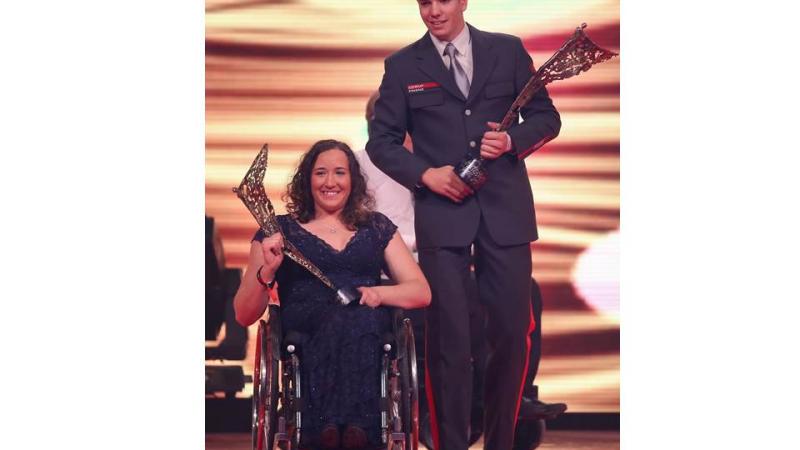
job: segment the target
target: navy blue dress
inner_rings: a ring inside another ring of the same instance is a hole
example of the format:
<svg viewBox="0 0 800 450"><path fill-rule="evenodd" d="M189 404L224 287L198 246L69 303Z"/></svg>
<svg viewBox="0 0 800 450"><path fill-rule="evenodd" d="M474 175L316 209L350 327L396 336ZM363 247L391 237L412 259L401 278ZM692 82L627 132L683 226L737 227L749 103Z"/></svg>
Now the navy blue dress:
<svg viewBox="0 0 800 450"><path fill-rule="evenodd" d="M391 329L391 318L389 309L381 307L375 309L365 306L342 306L336 301L334 292L306 270L285 256L276 274L283 329L300 331L310 336L310 342L304 345L301 363L301 376L307 402L304 409L302 441L310 444L326 424L357 425L366 431L370 444L380 444L380 384L381 336ZM303 228L288 215L276 216L285 236L337 286L350 285L354 287L379 285L381 271L385 264L384 251L397 228L385 215L375 212L368 224L358 227L355 234L342 251L337 251L323 240ZM263 233L259 230L253 240L262 241Z"/></svg>

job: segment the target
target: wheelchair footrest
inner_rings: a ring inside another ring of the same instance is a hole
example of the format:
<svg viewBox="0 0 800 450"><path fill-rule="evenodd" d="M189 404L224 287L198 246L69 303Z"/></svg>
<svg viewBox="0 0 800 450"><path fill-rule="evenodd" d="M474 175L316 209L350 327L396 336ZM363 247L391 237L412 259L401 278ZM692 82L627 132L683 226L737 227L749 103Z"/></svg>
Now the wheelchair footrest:
<svg viewBox="0 0 800 450"><path fill-rule="evenodd" d="M284 417L278 417L278 429L275 435L275 443L278 448L285 450L296 450L292 448L292 443L287 433L286 420Z"/></svg>
<svg viewBox="0 0 800 450"><path fill-rule="evenodd" d="M405 433L399 432L392 432L390 438L391 444L389 448L395 448L394 445L398 443L402 446L400 448L404 450L406 449L406 439Z"/></svg>

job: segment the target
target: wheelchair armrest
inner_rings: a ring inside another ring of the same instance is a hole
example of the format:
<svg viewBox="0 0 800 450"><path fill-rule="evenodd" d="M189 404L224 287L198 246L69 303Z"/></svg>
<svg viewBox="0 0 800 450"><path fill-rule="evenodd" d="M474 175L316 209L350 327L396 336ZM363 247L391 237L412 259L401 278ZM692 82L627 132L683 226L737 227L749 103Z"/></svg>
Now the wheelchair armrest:
<svg viewBox="0 0 800 450"><path fill-rule="evenodd" d="M391 312L393 331L396 336L399 333L403 326L403 322L406 317L406 311L402 308L396 307L392 307Z"/></svg>

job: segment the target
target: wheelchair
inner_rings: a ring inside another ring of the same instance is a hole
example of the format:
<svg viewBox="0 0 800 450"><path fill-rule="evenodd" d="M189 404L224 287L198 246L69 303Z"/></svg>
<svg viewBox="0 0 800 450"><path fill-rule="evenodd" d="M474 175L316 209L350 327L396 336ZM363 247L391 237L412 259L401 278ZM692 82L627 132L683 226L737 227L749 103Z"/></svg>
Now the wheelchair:
<svg viewBox="0 0 800 450"><path fill-rule="evenodd" d="M253 380L252 421L252 450L297 450L303 430L303 408L304 394L300 374L300 359L297 354L306 337L298 333L284 332L281 327L279 305L269 305L268 319L259 321L257 337ZM381 425L382 443L387 450L418 450L419 437L417 360L411 319L404 317L402 309L392 309L393 332L382 338L381 381Z"/></svg>

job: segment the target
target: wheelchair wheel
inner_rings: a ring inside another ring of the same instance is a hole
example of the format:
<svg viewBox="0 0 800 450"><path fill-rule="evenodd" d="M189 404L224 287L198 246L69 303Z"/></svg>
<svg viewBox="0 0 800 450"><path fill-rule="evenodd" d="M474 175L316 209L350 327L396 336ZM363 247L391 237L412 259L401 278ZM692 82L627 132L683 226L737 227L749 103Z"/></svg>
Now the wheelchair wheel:
<svg viewBox="0 0 800 450"><path fill-rule="evenodd" d="M274 326L277 322L270 313L269 324L262 319L259 323L257 338L253 382L252 421L252 444L253 450L273 450L277 421L278 381L278 350L280 331L279 327Z"/></svg>
<svg viewBox="0 0 800 450"><path fill-rule="evenodd" d="M402 323L400 334L398 355L400 359L400 378L402 395L400 405L403 428L406 438L406 450L417 450L419 439L419 420L418 383L414 337L412 325L410 319L405 318Z"/></svg>

